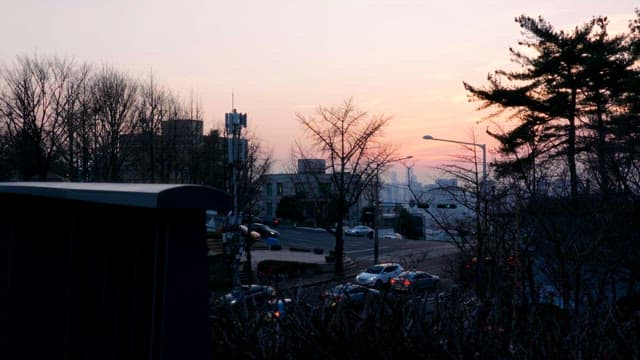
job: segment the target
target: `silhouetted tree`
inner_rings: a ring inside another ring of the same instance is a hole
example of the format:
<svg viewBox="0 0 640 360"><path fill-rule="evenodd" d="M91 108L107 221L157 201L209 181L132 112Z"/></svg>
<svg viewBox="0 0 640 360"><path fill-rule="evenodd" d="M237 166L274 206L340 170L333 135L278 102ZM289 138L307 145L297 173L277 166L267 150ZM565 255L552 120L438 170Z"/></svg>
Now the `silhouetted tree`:
<svg viewBox="0 0 640 360"><path fill-rule="evenodd" d="M198 182L199 183L221 189L225 188L226 181L225 177L227 173L227 166L225 162L226 158L225 149L226 143L219 130L211 130L204 137L199 161L202 166L202 168Z"/></svg>
<svg viewBox="0 0 640 360"><path fill-rule="evenodd" d="M171 95L164 89L159 87L156 83L152 73L150 74L148 80L140 86L139 98L136 111L137 131L139 137L134 141L138 142L136 149L140 150L132 154L141 179L148 182L156 182L160 176L158 168L161 148L161 126L163 121L168 121L170 114L170 108L169 99Z"/></svg>
<svg viewBox="0 0 640 360"><path fill-rule="evenodd" d="M94 158L96 163L97 179L115 181L120 181L122 167L128 156L123 150L131 147L121 142L125 141L129 142L131 138L123 138L123 134L133 134L137 124L135 110L139 88L138 84L126 75L110 67L104 66L93 80L93 102L96 122L94 126L96 144L94 149L96 153Z"/></svg>
<svg viewBox="0 0 640 360"><path fill-rule="evenodd" d="M16 59L15 68L3 67L0 89L0 114L11 151L14 167L20 170L20 176L24 181L36 177L42 181L47 178L54 162L59 159L65 137L65 116L69 117L69 103L73 101L74 93L68 94L72 75L72 67L69 61L56 58L42 59L35 56L31 57L21 56Z"/></svg>
<svg viewBox="0 0 640 360"><path fill-rule="evenodd" d="M580 76L585 52L585 43L593 31L596 22L593 20L568 34L562 31L557 31L541 17L536 19L522 15L515 20L528 36L518 44L534 51L536 55L510 48L514 61L522 66L523 70L510 72L499 70L488 76L489 86L485 88L480 88L464 83L465 89L475 98L483 102L482 109L495 106L502 110L512 110L519 119L524 121L532 119L544 120L545 130L550 134L549 138L558 142L554 154L561 154L566 157L570 175L571 196L576 196L578 191L578 177L576 161L576 146L577 118L579 111L579 90L584 86L584 79ZM534 114L535 116L520 116L523 114Z"/></svg>
<svg viewBox="0 0 640 360"><path fill-rule="evenodd" d="M242 212L249 215L258 214L262 211L258 207L258 197L262 184L261 180L264 175L269 172L272 165L272 156L271 151L267 151L256 136L247 135L247 150L246 159L239 170L239 175L237 179L238 201Z"/></svg>
<svg viewBox="0 0 640 360"><path fill-rule="evenodd" d="M383 129L389 120L383 116L370 116L365 112L356 109L351 98L339 106L331 107L319 107L315 116L296 115L302 125L309 140L310 145L317 155L313 157L326 159L337 204L336 214L337 218L335 253L336 258L335 267L335 274L338 278L343 276L343 254L344 244L343 233L344 219L350 208L358 202L362 193L375 179L380 166L392 158L394 153L389 146L382 146L379 142Z"/></svg>

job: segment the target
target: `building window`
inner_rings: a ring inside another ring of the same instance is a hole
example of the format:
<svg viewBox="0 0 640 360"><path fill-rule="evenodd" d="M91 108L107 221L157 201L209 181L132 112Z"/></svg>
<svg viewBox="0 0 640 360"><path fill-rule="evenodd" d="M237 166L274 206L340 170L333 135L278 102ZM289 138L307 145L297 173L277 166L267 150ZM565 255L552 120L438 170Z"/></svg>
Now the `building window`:
<svg viewBox="0 0 640 360"><path fill-rule="evenodd" d="M266 186L266 192L268 196L274 195L273 194L272 183L267 183Z"/></svg>
<svg viewBox="0 0 640 360"><path fill-rule="evenodd" d="M303 195L305 192L305 187L303 183L299 182L297 183L295 183L295 191L296 195Z"/></svg>
<svg viewBox="0 0 640 360"><path fill-rule="evenodd" d="M277 195L282 195L283 193L283 183L277 183Z"/></svg>

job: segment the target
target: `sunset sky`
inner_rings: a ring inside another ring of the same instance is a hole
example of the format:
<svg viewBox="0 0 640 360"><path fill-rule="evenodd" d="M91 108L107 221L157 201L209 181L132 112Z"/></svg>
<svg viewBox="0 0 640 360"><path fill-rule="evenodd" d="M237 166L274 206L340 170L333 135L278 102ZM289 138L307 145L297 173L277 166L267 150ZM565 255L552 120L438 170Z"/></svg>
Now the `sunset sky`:
<svg viewBox="0 0 640 360"><path fill-rule="evenodd" d="M225 113L231 110L231 93L235 93L235 108L248 114L248 126L273 153L276 162L274 173L288 166L292 142L303 134L295 113L312 114L318 105L337 105L351 96L359 108L374 114L383 114L393 118L384 135L400 148L399 156L414 156L412 162L418 179L429 184L438 173L432 168L450 161L450 155L463 152L459 145L421 140L425 134L447 139L470 141L475 131L478 143L492 144L484 132L490 122L478 122L487 113L476 111L477 104L468 102L462 81L484 86L488 72L509 67L509 46L515 46L522 37L514 18L519 15L542 16L559 29L570 29L598 15L608 16L611 21L610 31L625 31L640 2L636 0L494 0L458 0L438 1L416 0L235 0L231 1L193 0L170 1L164 0L0 0L1 64L10 67L17 55L57 55L96 65L112 65L134 77L145 78L151 71L159 82L186 99L193 95L202 105L206 128L221 127Z"/></svg>

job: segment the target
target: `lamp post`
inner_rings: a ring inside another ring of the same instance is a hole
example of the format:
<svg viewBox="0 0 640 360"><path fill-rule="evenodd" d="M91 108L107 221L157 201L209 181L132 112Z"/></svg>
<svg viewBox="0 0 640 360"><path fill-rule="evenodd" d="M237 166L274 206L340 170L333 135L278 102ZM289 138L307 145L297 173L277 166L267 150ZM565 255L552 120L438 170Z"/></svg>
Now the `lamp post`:
<svg viewBox="0 0 640 360"><path fill-rule="evenodd" d="M375 181L375 192L374 215L373 219L374 235L374 262L376 265L379 261L379 225L378 227L379 219L379 181L379 169L383 166L395 162L406 160L413 158L413 156L408 156L403 158L388 160L383 162L376 167Z"/></svg>
<svg viewBox="0 0 640 360"><path fill-rule="evenodd" d="M465 142L461 141L436 138L430 135L424 135L422 138L425 140L430 140L446 142L454 143L479 147L482 149L483 161L483 175L482 180L483 184L487 181L487 173L486 150L486 144L482 144L469 142Z"/></svg>
<svg viewBox="0 0 640 360"><path fill-rule="evenodd" d="M479 147L482 149L483 163L483 172L481 185L479 187L476 202L476 214L477 248L477 258L479 262L482 258L483 248L483 235L482 233L483 229L481 224L480 213L481 207L480 203L483 198L484 189L486 185L487 177L486 145L487 144L480 144L472 142L466 142L454 140L435 138L430 135L425 135L421 138L425 140L431 140L454 143ZM487 225L486 210L485 212L485 221L484 230L486 230ZM476 274L476 282L478 282L478 271Z"/></svg>

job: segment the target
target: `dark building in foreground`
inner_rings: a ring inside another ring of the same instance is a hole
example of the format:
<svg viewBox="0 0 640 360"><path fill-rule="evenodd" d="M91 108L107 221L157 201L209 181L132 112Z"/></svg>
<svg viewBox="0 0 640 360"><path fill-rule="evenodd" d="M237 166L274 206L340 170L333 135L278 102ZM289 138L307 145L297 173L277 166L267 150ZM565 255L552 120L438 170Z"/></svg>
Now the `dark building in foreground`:
<svg viewBox="0 0 640 360"><path fill-rule="evenodd" d="M0 183L0 309L0 359L210 359L210 340L208 327L207 252L205 236L205 209L228 211L230 202L227 194L209 187L188 185L83 183Z"/></svg>

